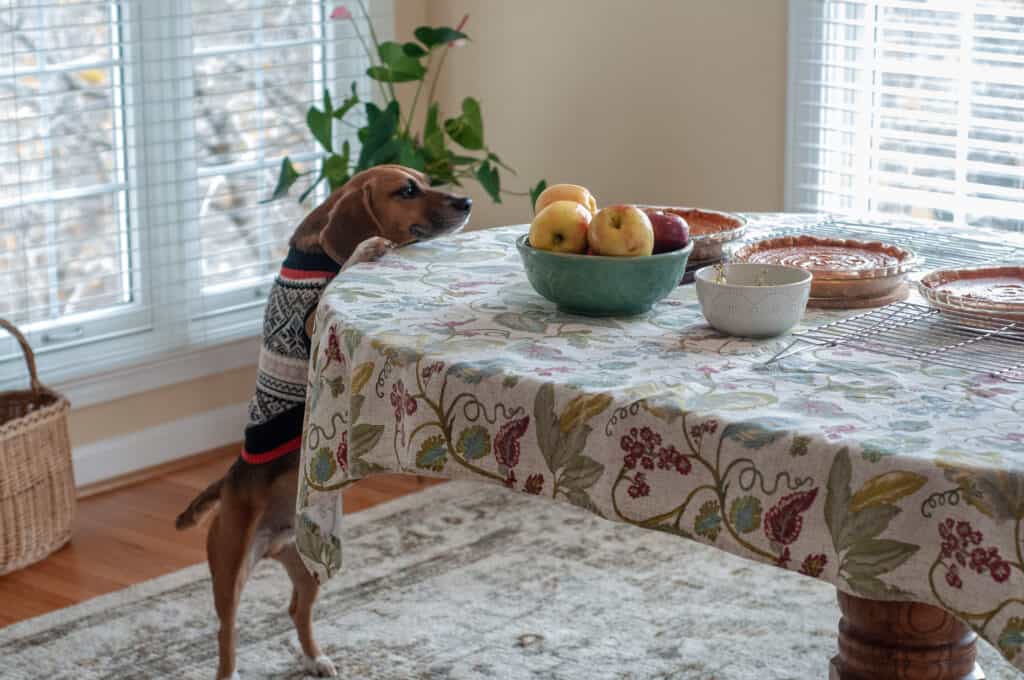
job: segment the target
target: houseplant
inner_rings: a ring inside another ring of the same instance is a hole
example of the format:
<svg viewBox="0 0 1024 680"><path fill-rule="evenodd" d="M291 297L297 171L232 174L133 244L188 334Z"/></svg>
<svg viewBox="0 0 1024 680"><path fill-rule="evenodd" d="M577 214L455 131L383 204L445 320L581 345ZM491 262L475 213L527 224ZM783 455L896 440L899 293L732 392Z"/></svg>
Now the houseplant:
<svg viewBox="0 0 1024 680"><path fill-rule="evenodd" d="M515 174L485 143L481 107L476 99L467 96L462 102L460 115L444 119L435 95L438 79L450 49L469 38L463 31L469 15L455 28L421 26L414 31L415 41L401 43L390 41L380 42L363 2L359 0L359 7L368 24L373 52L361 33L356 19L345 6L338 7L330 14L333 20L350 20L371 64L366 73L378 85L382 107L373 101L361 101L353 81L350 93L339 106L335 106L328 89L323 92L323 109L311 105L307 113L306 122L312 134L325 153L318 170L300 172L287 156L282 160L277 184L270 200L281 199L303 177L317 175L299 197L301 203L321 182L326 181L332 191L360 171L386 163L397 163L421 170L429 176L432 183L461 185L463 180L475 179L496 203L501 203L501 194L526 195L501 189L500 168ZM361 103L366 113L365 123L357 127L360 149L356 158L347 139L338 150L334 146L333 125L335 121L355 127L345 117ZM409 111L404 114L396 97L395 84L416 83L416 89ZM413 121L424 87L431 78L425 102L428 111L421 131L413 131ZM541 180L530 189L531 204L545 187L547 182Z"/></svg>

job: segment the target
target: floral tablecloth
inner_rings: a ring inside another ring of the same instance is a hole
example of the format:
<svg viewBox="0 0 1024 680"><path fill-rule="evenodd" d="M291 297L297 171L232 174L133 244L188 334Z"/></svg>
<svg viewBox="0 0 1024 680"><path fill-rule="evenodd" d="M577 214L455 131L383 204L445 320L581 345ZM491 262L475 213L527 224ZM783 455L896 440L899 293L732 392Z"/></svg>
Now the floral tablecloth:
<svg viewBox="0 0 1024 680"><path fill-rule="evenodd" d="M693 286L682 286L642 318L596 319L563 315L530 288L513 244L525 225L471 233L403 248L376 263L354 266L330 285L318 309L311 358L298 507L298 546L308 567L322 583L340 570L343 535L340 494L347 482L372 474L398 471L484 481L581 506L606 518L701 541L733 553L828 581L846 592L872 599L905 599L931 603L955 613L1024 670L1024 387L950 368L848 351L818 349L764 365L788 340L751 341L725 337L704 324ZM807 216L751 215L754 231L815 218ZM843 313L808 311L803 325L815 325Z"/></svg>

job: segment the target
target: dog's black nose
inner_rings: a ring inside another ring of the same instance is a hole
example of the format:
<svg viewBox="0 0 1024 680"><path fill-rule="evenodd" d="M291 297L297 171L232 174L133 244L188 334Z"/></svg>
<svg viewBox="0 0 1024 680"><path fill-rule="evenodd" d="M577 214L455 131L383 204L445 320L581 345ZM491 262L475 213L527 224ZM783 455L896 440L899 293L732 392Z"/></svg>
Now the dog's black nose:
<svg viewBox="0 0 1024 680"><path fill-rule="evenodd" d="M451 204L455 209L466 212L470 210L472 206L472 199L468 197L455 197L451 199Z"/></svg>

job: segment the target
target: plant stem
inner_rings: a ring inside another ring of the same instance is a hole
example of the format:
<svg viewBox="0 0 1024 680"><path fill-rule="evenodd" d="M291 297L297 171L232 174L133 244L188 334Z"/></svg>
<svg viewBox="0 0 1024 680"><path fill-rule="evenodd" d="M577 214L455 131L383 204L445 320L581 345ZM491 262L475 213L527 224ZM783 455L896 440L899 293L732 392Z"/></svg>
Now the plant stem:
<svg viewBox="0 0 1024 680"><path fill-rule="evenodd" d="M366 18L371 38L378 53L380 50L380 44L376 34L374 26L363 0L357 0L363 13ZM393 83L388 82L388 88L391 96L391 100L394 101L396 97Z"/></svg>
<svg viewBox="0 0 1024 680"><path fill-rule="evenodd" d="M427 102L428 108L434 101L435 93L438 81L444 65L447 54L450 49L450 43L445 45L440 61L428 94Z"/></svg>
<svg viewBox="0 0 1024 680"><path fill-rule="evenodd" d="M405 136L408 137L410 132L421 91L426 78L429 73L434 53L431 51L428 56L424 77L418 83L408 116L405 132Z"/></svg>
<svg viewBox="0 0 1024 680"><path fill-rule="evenodd" d="M374 58L358 27L358 23L354 17L350 19L355 33L368 58L370 65L374 65ZM387 101L387 93L382 82L376 81L381 92L383 100ZM366 14L368 23L369 23L369 16Z"/></svg>

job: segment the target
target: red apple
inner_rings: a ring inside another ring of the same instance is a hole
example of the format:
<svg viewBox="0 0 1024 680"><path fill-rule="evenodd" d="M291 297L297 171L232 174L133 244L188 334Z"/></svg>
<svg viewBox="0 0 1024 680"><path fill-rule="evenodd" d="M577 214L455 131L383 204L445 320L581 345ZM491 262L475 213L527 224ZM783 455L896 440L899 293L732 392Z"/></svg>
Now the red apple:
<svg viewBox="0 0 1024 680"><path fill-rule="evenodd" d="M684 248L689 240L689 224L679 215L652 208L644 209L650 220L654 233L654 242L653 253L667 252Z"/></svg>
<svg viewBox="0 0 1024 680"><path fill-rule="evenodd" d="M530 227L528 241L533 248L557 252L582 254L586 250L588 227L592 219L590 211L582 205L573 201L556 201L543 208L534 218Z"/></svg>
<svg viewBox="0 0 1024 680"><path fill-rule="evenodd" d="M613 205L600 210L594 217L587 232L589 245L594 254L613 256L643 256L653 254L654 234L650 219L641 209L631 205Z"/></svg>

